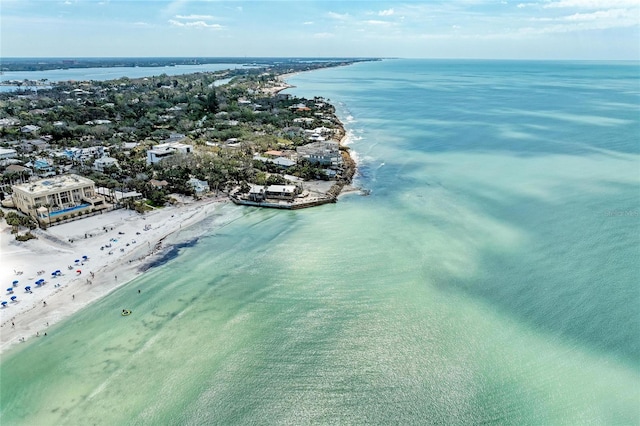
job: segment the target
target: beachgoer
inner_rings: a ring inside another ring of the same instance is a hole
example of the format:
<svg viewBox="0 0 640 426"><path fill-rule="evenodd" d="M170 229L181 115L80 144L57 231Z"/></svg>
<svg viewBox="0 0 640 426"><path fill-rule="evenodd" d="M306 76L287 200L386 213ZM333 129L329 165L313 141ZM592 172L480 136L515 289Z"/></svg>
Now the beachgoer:
<svg viewBox="0 0 640 426"><path fill-rule="evenodd" d="M141 292L141 290L139 288L138 291L139 295Z"/></svg>
<svg viewBox="0 0 640 426"><path fill-rule="evenodd" d="M44 336L47 336L47 333L45 331Z"/></svg>
<svg viewBox="0 0 640 426"><path fill-rule="evenodd" d="M38 333L37 331L36 336L39 337L39 332Z"/></svg>
<svg viewBox="0 0 640 426"><path fill-rule="evenodd" d="M15 324L12 320L12 324L11 322L12 325L12 328L15 328Z"/></svg>
<svg viewBox="0 0 640 426"><path fill-rule="evenodd" d="M46 301L43 301L43 306L46 306Z"/></svg>
<svg viewBox="0 0 640 426"><path fill-rule="evenodd" d="M117 275L115 275L115 279L117 282L118 277L117 279Z"/></svg>
<svg viewBox="0 0 640 426"><path fill-rule="evenodd" d="M72 295L72 300L75 300L75 295Z"/></svg>

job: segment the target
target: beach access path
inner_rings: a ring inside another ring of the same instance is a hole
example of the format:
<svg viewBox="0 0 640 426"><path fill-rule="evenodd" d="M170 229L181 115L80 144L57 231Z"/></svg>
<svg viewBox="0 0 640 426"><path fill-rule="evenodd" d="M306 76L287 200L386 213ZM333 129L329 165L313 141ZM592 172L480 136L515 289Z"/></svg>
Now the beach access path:
<svg viewBox="0 0 640 426"><path fill-rule="evenodd" d="M13 345L32 338L41 338L49 327L109 293L141 274L140 266L162 250L162 243L167 237L204 219L221 203L228 202L227 196L198 200L187 200L179 205L166 207L149 212L143 215L130 210L121 209L32 232L38 237L25 242L17 242L5 220L0 220L0 284L4 286L1 290L0 301L8 301L6 307L0 309L0 354ZM42 286L34 283L40 279L46 280ZM58 277L51 274L57 270L62 272ZM16 300L11 302L11 296L16 296Z"/></svg>

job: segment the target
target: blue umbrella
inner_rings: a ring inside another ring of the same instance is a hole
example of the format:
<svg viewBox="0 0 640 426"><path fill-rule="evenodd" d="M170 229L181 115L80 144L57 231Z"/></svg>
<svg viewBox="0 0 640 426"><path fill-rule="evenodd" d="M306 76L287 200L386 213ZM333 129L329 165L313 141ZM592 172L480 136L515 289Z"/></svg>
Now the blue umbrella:
<svg viewBox="0 0 640 426"><path fill-rule="evenodd" d="M88 260L88 256L84 255L81 257L86 260L87 258Z"/></svg>
<svg viewBox="0 0 640 426"><path fill-rule="evenodd" d="M14 286L20 282L18 280L14 280L12 283Z"/></svg>
<svg viewBox="0 0 640 426"><path fill-rule="evenodd" d="M3 301L2 300L1 304L3 307L7 307L6 306L8 303L9 302Z"/></svg>
<svg viewBox="0 0 640 426"><path fill-rule="evenodd" d="M44 283L45 280L44 279L40 279L36 282L43 283Z"/></svg>
<svg viewBox="0 0 640 426"><path fill-rule="evenodd" d="M30 286L26 286L25 289L25 291L29 292L31 289L31 287Z"/></svg>
<svg viewBox="0 0 640 426"><path fill-rule="evenodd" d="M75 263L79 263L80 261L81 260L77 259L76 258Z"/></svg>
<svg viewBox="0 0 640 426"><path fill-rule="evenodd" d="M51 274L52 276L56 276L57 274L57 272L52 272Z"/></svg>
<svg viewBox="0 0 640 426"><path fill-rule="evenodd" d="M11 293L12 291L13 293L13 288L7 288L7 292Z"/></svg>
<svg viewBox="0 0 640 426"><path fill-rule="evenodd" d="M15 301L17 298L17 296L12 296L11 299L13 301Z"/></svg>

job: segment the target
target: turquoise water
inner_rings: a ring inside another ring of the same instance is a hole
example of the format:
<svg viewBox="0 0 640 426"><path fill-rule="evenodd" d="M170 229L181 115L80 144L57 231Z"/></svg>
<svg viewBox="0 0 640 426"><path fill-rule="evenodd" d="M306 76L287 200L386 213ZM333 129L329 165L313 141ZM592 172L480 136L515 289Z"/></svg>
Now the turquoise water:
<svg viewBox="0 0 640 426"><path fill-rule="evenodd" d="M51 211L49 214L50 218L56 216L75 211L76 210L80 210L85 208L89 206L89 204L83 204L56 211Z"/></svg>
<svg viewBox="0 0 640 426"><path fill-rule="evenodd" d="M360 167L356 183L372 191L370 196L346 195L337 204L301 211L279 211L223 206L205 222L182 233L178 254L62 324L49 328L49 337L32 340L1 357L1 424L481 424L638 424L640 396L640 248L639 63L398 61L368 63L301 74L291 79L294 95L329 97L346 123ZM124 307L134 311L128 318L119 314Z"/></svg>

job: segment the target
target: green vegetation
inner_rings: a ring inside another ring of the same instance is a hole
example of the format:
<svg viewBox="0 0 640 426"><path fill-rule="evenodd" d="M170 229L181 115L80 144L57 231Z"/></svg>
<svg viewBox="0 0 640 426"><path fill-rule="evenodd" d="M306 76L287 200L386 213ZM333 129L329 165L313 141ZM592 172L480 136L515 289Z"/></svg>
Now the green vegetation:
<svg viewBox="0 0 640 426"><path fill-rule="evenodd" d="M31 229L35 229L36 225L32 218L15 212L8 212L4 217L6 222L8 225L16 228L19 227L27 227Z"/></svg>
<svg viewBox="0 0 640 426"><path fill-rule="evenodd" d="M55 173L71 172L86 176L95 181L97 186L119 191L136 191L142 193L151 207L164 206L170 193L194 195L189 179L194 178L207 181L212 191L228 191L244 182L271 184L285 182L284 173L307 179L329 179L323 168L303 160L287 170L270 162L254 161L253 156L272 150L294 152L296 147L309 143L307 129L326 128L331 138L339 139L344 132L331 104L322 98L305 99L277 93L284 84L277 77L285 73L347 64L354 61L303 63L290 61L277 64L176 76L163 75L136 79L122 78L110 81L64 82L52 84L52 88L29 92L0 93L0 117L20 124L4 125L0 128L0 145L11 146L19 152L18 160L25 164L47 156ZM192 152L185 154L176 153L154 165L147 164L147 150L169 139L193 146ZM97 171L92 167L96 157L70 155L71 150L101 146L119 164ZM19 127L28 125L39 126L37 136L46 141L47 147L29 145ZM28 180L27 172L5 172L2 176L5 192L10 191L10 185ZM166 186L159 188L151 184L152 180L168 182ZM215 81L231 79L229 83L217 87Z"/></svg>

